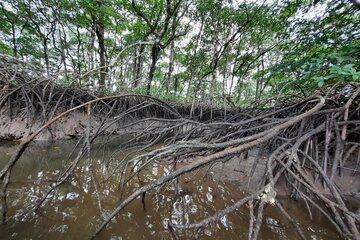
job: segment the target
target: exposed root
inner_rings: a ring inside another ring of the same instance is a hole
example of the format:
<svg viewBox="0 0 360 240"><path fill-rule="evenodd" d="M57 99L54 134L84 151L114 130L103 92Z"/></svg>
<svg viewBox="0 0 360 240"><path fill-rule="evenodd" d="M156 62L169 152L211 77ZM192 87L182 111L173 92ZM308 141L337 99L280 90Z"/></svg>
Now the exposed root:
<svg viewBox="0 0 360 240"><path fill-rule="evenodd" d="M336 180L344 175L344 171L350 169L353 174L358 174L360 143L360 96L360 87L344 93L343 86L338 85L324 90L316 96L294 101L278 99L276 106L268 102L258 107L227 112L225 121L221 113L205 120L180 111L180 107L172 106L152 97L133 94L96 97L96 95L82 94L71 88L67 89L51 84L49 80L31 82L26 79L19 70L11 73L12 69L2 72L2 88L11 85L9 89L2 92L0 97L1 107L5 107L5 102L10 102L10 107L16 99L19 110L24 108L29 112L29 116L39 112L43 113L44 125L22 141L18 150L0 173L2 184L2 221L6 223L6 197L11 171L29 144L43 131L59 119L69 113L83 108L94 117L100 118L98 127L91 132L88 127L81 139L83 144L77 156L59 176L57 180L33 207L29 213L35 212L46 203L50 194L74 174L74 170L83 155L90 154L91 145L99 135L115 133L120 128L129 128L133 138L121 147L132 151L122 159L110 158L108 162L116 162L117 167L113 170L122 172L119 182L121 193L134 178L141 178L140 173L148 166L154 163L166 163L174 166L173 171L136 189L129 195L122 198L119 203L108 216L104 216L103 221L91 238L94 238L128 205L139 197L145 202L146 193L171 181L177 181L185 174L221 161L226 161L241 153L245 153L260 146L268 154L264 178L256 190L246 195L230 206L201 221L184 225L168 224L174 239L178 230L195 228L197 233L207 225L248 203L250 216L249 239L257 239L261 226L265 208L269 205L276 205L279 210L292 224L301 238L306 239L302 229L292 215L283 208L277 197L279 183L285 181L292 192L292 197L306 201L311 216L310 206L314 206L332 223L342 237L349 239L360 239L359 228L360 216L351 210L347 204L342 191L336 184ZM116 125L123 119L130 117L135 121L125 126ZM156 144L166 142L163 146L144 153L143 150L150 149ZM101 210L101 198L98 194L99 207ZM182 167L176 169L177 163L182 163ZM116 124L115 130L108 131ZM41 88L42 95L38 96ZM19 82L13 83L15 79Z"/></svg>

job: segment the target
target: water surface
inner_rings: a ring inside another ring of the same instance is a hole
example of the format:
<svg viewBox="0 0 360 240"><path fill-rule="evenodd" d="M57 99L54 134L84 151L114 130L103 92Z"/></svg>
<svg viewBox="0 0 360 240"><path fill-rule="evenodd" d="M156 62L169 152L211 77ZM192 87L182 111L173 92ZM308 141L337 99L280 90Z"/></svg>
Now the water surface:
<svg viewBox="0 0 360 240"><path fill-rule="evenodd" d="M74 157L67 159L75 144L73 141L35 144L28 148L14 169L8 190L9 220L5 226L0 226L0 239L88 239L94 232L97 226L101 223L101 219L112 211L121 198L128 195L137 188L171 171L173 165L161 164L151 164L146 170L127 185L125 192L121 193L119 186L120 182L120 173L117 169L118 161L128 153L119 147L125 139L111 143L105 148L99 144L92 148L91 158L84 157L76 170L75 174L52 195L50 201L38 211L37 215L26 221L22 221L21 215L39 199ZM172 239L172 235L167 227L167 222L170 221L175 224L184 224L199 221L215 213L217 209L222 209L232 204L243 196L244 192L240 189L235 181L218 181L213 178L211 172L202 170L184 176L177 182L171 182L147 194L145 198L145 206L139 198L124 209L122 213L99 235L97 239ZM304 204L282 197L281 201L285 209L299 221L304 232L309 239L340 239L334 228L316 209L311 209L313 219L311 220ZM199 235L199 239L247 239L249 222L247 205L209 226ZM299 239L291 224L283 217L275 207L269 206L266 210L260 234L260 239ZM0 167L4 166L17 147L11 144L1 144L0 149ZM179 239L190 239L194 237L194 230L183 230L175 232Z"/></svg>

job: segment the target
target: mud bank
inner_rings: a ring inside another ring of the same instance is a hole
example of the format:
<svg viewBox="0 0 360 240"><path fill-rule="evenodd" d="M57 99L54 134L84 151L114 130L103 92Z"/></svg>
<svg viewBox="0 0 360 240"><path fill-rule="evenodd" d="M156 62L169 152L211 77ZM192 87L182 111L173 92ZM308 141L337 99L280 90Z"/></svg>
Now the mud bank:
<svg viewBox="0 0 360 240"><path fill-rule="evenodd" d="M89 125L91 133L98 129L102 121L99 117L91 116L87 116L83 111L75 111L58 120L36 137L36 140L60 140L76 138L84 134L87 127ZM15 116L11 116L5 111L0 111L0 140L13 141L20 140L29 135L41 127L45 122L37 117L30 119L27 117L25 112L21 112ZM117 134L126 132L121 126L126 125L133 121L125 119L119 122L115 122L112 126L105 130L103 134Z"/></svg>
<svg viewBox="0 0 360 240"><path fill-rule="evenodd" d="M263 182L266 171L267 154L262 154L259 149L254 149L246 153L244 153L239 156L236 156L229 160L215 164L208 169L209 177L216 181L227 182L231 182L237 185L239 190L252 193L256 191ZM343 168L341 177L337 176L334 176L334 181L336 185L341 191L343 193L343 197L348 201L352 203L351 205L359 209L359 215L360 213L360 175L358 171L353 171L354 166L348 166ZM287 185L286 182L281 180L277 186L276 194L282 196L292 196L292 190L291 186ZM318 180L314 183L325 196L332 197L329 188L323 188L322 181Z"/></svg>

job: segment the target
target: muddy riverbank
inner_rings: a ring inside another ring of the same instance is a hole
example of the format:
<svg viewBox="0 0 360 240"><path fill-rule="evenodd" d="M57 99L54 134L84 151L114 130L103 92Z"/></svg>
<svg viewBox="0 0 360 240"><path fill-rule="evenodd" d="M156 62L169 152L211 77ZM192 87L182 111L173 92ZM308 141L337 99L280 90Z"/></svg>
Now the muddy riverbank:
<svg viewBox="0 0 360 240"><path fill-rule="evenodd" d="M37 136L36 140L46 141L53 140L63 140L75 138L84 135L87 126L89 125L91 134L98 129L101 123L102 119L95 116L88 116L84 111L74 111L68 115L64 116L42 132ZM27 118L25 112L20 112L15 116L11 116L5 111L0 111L0 140L6 140L8 141L19 140L29 135L41 127L45 122L39 117L35 117L31 119ZM103 135L110 134L118 134L126 132L126 128L121 127L135 121L134 119L125 119L115 123L110 127L104 131ZM128 127L129 131L133 130L133 127Z"/></svg>

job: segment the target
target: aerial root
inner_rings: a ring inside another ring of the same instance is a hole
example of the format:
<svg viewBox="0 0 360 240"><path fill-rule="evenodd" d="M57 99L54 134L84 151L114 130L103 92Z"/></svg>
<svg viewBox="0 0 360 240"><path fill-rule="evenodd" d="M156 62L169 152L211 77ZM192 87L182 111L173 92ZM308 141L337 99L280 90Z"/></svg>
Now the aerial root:
<svg viewBox="0 0 360 240"><path fill-rule="evenodd" d="M73 175L83 156L87 154L90 160L91 146L98 137L125 118L133 118L133 123L116 127L128 128L132 138L120 148L130 150L129 154L120 159L114 156L107 161L116 163L114 170L122 173L119 182L119 191L123 192L129 182L141 177L139 173L154 163L166 163L174 166L171 172L134 190L130 195L124 196L110 214L99 216L102 221L91 238L96 238L115 217L140 196L144 198L154 189L172 181L176 181L186 174L221 161L227 161L242 153L245 154L253 149L261 147L267 155L265 174L261 183L252 193L248 193L232 205L224 209L220 209L213 215L198 222L182 225L169 224L171 234L176 240L178 231L182 229L193 229L198 232L213 222L246 204L249 209L249 239L257 239L262 223L265 208L270 205L276 207L293 226L301 239L305 239L305 235L294 216L283 207L276 193L279 189L279 182L285 181L292 193L293 198L304 200L311 218L311 206L320 211L345 239L360 239L359 228L360 216L350 209L344 197L344 189L337 187L336 180L350 171L355 177L359 175L360 144L359 140L360 116L360 87L346 94L342 90L342 86L336 86L321 95L294 101L279 100L277 106L267 105L227 112L225 121L221 114L202 122L197 116L192 118L177 108L152 97L134 94L98 97L81 91L75 93L73 88L62 88L51 84L50 80L38 80L33 83L20 71L0 71L0 87L9 86L8 90L0 92L0 109L13 109L15 101L19 109L26 109L28 116L35 116L40 112L44 122L43 126L22 141L17 151L0 172L2 222L6 223L7 208L6 197L12 170L28 146L39 134L61 118L74 111L82 110L89 113L89 117L98 118L99 123L97 128L83 133L81 140L82 144L76 156L61 173L55 183L46 190L42 197L28 213L33 213L50 201L49 196ZM99 209L101 213L101 200L103 196L97 195ZM166 142L161 147L153 148L156 144ZM181 168L175 167L178 162L183 163ZM38 99L35 102L28 99Z"/></svg>

